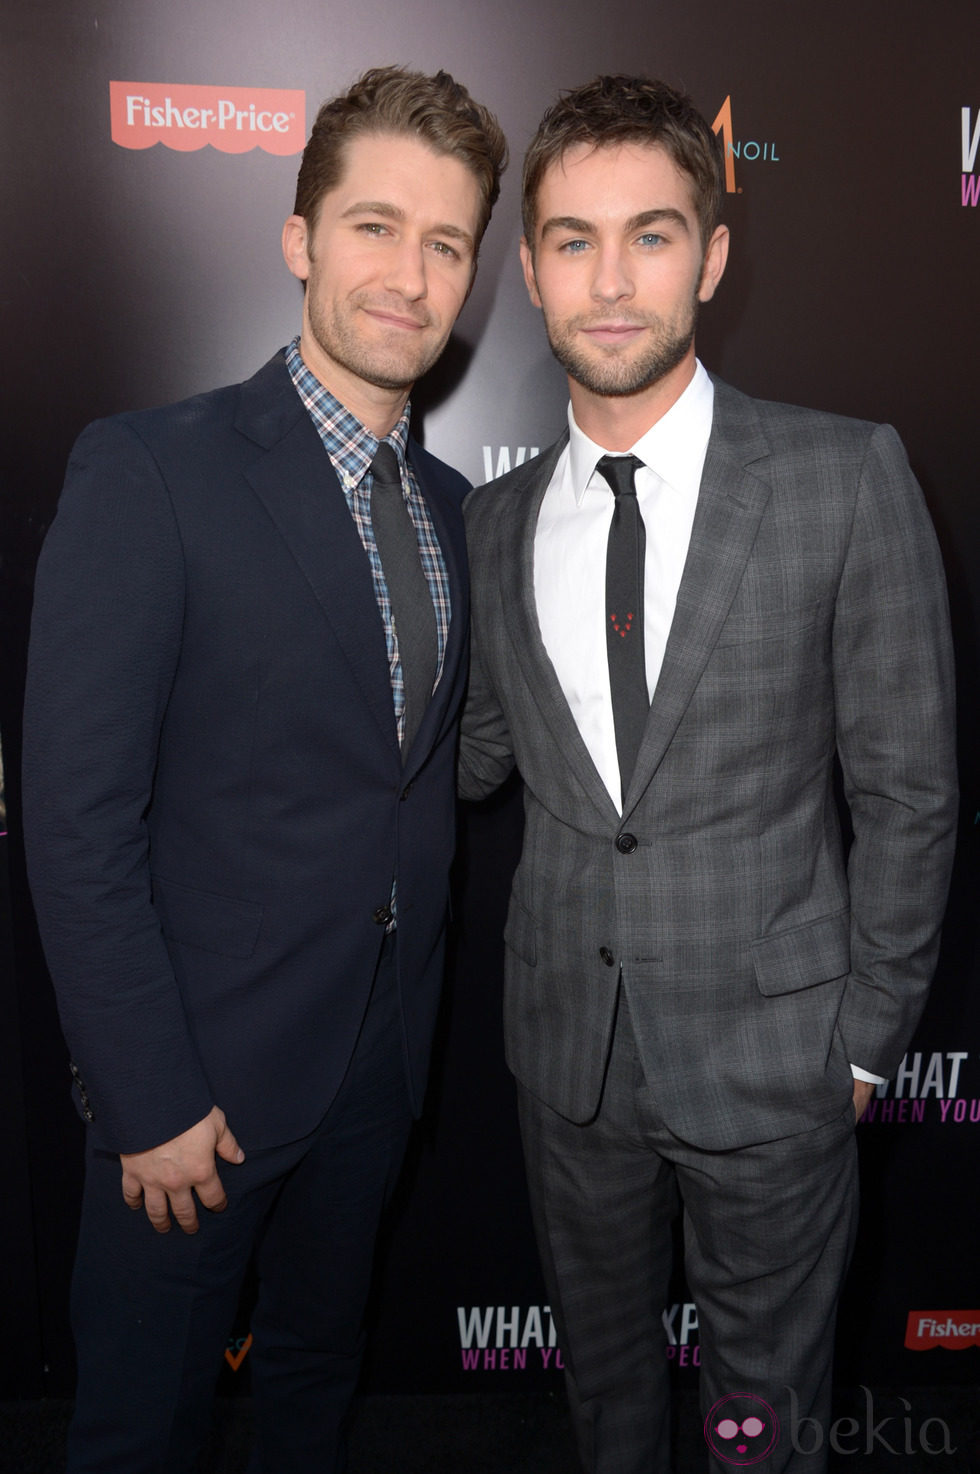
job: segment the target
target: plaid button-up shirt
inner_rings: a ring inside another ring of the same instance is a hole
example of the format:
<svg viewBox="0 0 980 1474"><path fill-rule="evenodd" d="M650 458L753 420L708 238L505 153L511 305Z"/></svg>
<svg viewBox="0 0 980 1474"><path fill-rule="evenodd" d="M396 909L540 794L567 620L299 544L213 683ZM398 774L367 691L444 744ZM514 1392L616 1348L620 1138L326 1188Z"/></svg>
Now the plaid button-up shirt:
<svg viewBox="0 0 980 1474"><path fill-rule="evenodd" d="M370 564L375 595L385 630L390 676L399 743L404 735L405 702L403 676L390 600L371 519L370 504L372 481L370 466L380 441L319 382L300 357L297 336L285 350L286 364L294 385L317 430L339 478L350 511ZM410 411L408 403L399 421L385 439L395 451L400 468L403 493L418 540L421 563L435 611L438 648L434 690L442 676L451 612L449 582L444 559L426 503L406 457Z"/></svg>

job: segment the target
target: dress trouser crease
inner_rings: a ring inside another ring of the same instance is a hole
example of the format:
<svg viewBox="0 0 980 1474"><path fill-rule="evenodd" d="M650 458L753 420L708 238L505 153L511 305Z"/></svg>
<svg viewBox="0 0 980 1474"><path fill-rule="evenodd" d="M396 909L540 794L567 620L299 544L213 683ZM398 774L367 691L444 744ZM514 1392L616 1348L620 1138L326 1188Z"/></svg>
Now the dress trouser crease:
<svg viewBox="0 0 980 1474"><path fill-rule="evenodd" d="M581 1463L587 1474L667 1474L671 1467L667 1337L661 1317L669 1296L673 1222L680 1204L684 1220L686 1274L699 1318L701 1411L709 1432L748 1396L742 1413L758 1414L770 1431L726 1461L705 1448L707 1466L719 1474L759 1453L752 1466L760 1474L817 1474L826 1467L834 1330L838 1295L852 1248L858 1208L853 1106L812 1132L723 1152L702 1151L676 1138L665 1126L640 1062L625 994L622 988L600 1109L590 1124L575 1126L518 1084L519 1110L535 1229L562 1350ZM709 1416L723 1398L727 1412Z"/></svg>

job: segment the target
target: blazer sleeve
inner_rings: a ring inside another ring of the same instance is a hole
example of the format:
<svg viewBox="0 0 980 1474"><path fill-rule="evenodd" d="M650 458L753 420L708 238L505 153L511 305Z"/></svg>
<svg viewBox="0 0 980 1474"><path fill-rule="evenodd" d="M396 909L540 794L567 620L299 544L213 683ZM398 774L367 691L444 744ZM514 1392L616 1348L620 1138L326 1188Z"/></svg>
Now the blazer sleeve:
<svg viewBox="0 0 980 1474"><path fill-rule="evenodd" d="M155 461L132 427L118 419L95 423L82 435L73 453L62 498L39 562L30 648L24 736L24 817L31 888L66 1039L89 1102L89 1114L100 1145L114 1151L136 1152L170 1139L205 1116L213 1104L188 1029L175 976L151 902L147 822L161 728L181 648L184 583L182 548L167 490Z"/></svg>
<svg viewBox="0 0 980 1474"><path fill-rule="evenodd" d="M487 491L470 494L464 506L468 553L471 572L471 637L469 682L461 725L458 783L459 797L475 801L488 796L507 778L514 765L513 747L507 721L491 676L489 643L493 633L493 613L491 605L495 580L493 571L497 564L491 541L493 519L485 516L490 498Z"/></svg>
<svg viewBox="0 0 980 1474"><path fill-rule="evenodd" d="M887 1078L897 1069L923 1007L936 960L954 847L957 810L953 663L944 577L938 546L925 504L896 433L883 425L872 433L862 471L847 554L837 598L833 637L833 660L838 750L854 836L847 866L851 908L851 971L841 1014L841 1029L850 1062Z"/></svg>

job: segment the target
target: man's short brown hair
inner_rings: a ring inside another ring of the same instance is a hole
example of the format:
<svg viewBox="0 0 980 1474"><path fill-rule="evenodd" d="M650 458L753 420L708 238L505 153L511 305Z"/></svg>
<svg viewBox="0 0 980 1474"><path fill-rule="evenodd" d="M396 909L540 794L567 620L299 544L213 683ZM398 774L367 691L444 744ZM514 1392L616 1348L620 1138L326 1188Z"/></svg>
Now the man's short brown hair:
<svg viewBox="0 0 980 1474"><path fill-rule="evenodd" d="M476 101L446 70L431 76L393 66L368 69L346 93L321 105L301 161L293 213L303 216L312 231L323 196L337 186L343 176L347 144L360 135L391 133L414 137L438 153L455 157L471 172L479 185L481 208L476 237L478 246L499 193L500 177L507 161L507 143L495 115Z"/></svg>
<svg viewBox="0 0 980 1474"><path fill-rule="evenodd" d="M522 184L522 213L525 238L533 252L537 196L545 172L570 149L583 143L599 148L626 143L656 144L664 149L678 168L690 178L702 244L705 248L719 222L724 191L721 146L711 128L689 97L658 80L624 75L601 75L585 85L561 94L545 114L525 156Z"/></svg>

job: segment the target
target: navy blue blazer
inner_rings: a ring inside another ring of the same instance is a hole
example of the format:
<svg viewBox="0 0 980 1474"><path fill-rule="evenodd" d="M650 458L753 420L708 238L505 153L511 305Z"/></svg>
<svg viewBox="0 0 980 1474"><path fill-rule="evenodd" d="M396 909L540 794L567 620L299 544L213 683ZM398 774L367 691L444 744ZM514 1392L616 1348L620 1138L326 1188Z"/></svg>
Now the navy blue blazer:
<svg viewBox="0 0 980 1474"><path fill-rule="evenodd" d="M245 1151L295 1139L314 1127L334 1094L350 1056L385 931L384 912L397 877L398 961L407 1066L416 1110L421 1102L442 975L449 866L454 846L453 771L465 665L468 598L461 502L468 483L412 441L408 453L440 540L450 580L452 617L443 675L403 766L396 735L384 633L367 560L338 480L279 354L248 381L174 405L97 422L80 436L39 566L26 707L24 801L31 883L47 957L87 1116L100 1147L131 1153L170 1139L220 1105Z"/></svg>

